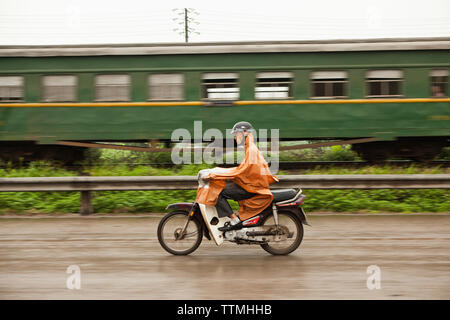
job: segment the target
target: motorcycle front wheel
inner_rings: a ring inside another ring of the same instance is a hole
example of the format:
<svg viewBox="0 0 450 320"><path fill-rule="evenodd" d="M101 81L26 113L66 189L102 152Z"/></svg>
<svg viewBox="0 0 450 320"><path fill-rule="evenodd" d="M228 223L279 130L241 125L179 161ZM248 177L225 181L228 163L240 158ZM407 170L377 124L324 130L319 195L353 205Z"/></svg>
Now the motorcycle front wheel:
<svg viewBox="0 0 450 320"><path fill-rule="evenodd" d="M282 241L272 241L260 245L266 251L273 255L286 255L291 253L297 249L301 243L303 238L303 227L302 223L298 217L291 212L287 211L278 211L278 223L280 228L280 232L287 235L287 239ZM268 215L263 223L266 226L272 226L276 229L273 215Z"/></svg>
<svg viewBox="0 0 450 320"><path fill-rule="evenodd" d="M175 211L169 213L163 217L158 226L157 234L160 245L168 252L174 255L187 255L193 252L198 248L202 241L203 236L201 224L196 218L191 219L183 235L182 232L189 218L188 216L188 212L182 211Z"/></svg>

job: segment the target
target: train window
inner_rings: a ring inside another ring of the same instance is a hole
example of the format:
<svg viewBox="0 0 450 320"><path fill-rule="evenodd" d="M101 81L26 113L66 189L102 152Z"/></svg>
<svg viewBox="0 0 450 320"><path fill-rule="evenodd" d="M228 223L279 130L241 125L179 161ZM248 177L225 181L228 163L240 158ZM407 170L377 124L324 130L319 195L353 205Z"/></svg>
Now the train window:
<svg viewBox="0 0 450 320"><path fill-rule="evenodd" d="M183 100L183 91L184 79L183 74L150 74L149 77L149 100Z"/></svg>
<svg viewBox="0 0 450 320"><path fill-rule="evenodd" d="M402 97L402 92L403 72L400 70L373 70L367 72L366 77L367 92L366 95L368 97Z"/></svg>
<svg viewBox="0 0 450 320"><path fill-rule="evenodd" d="M53 75L49 76L43 76L43 101L48 102L70 102L76 100L76 95L77 77L73 75Z"/></svg>
<svg viewBox="0 0 450 320"><path fill-rule="evenodd" d="M0 76L0 102L18 102L23 101L23 76Z"/></svg>
<svg viewBox="0 0 450 320"><path fill-rule="evenodd" d="M343 71L317 71L311 73L312 98L343 98L347 97L347 72Z"/></svg>
<svg viewBox="0 0 450 320"><path fill-rule="evenodd" d="M440 70L435 69L437 70L431 70L430 72L431 88L431 96L434 97L443 97L447 96L448 78L448 70L444 69Z"/></svg>
<svg viewBox="0 0 450 320"><path fill-rule="evenodd" d="M129 75L96 75L96 101L129 101L130 99L129 89L131 81Z"/></svg>
<svg viewBox="0 0 450 320"><path fill-rule="evenodd" d="M292 92L293 74L290 72L262 72L257 74L257 81L255 89L255 99L287 99L293 97Z"/></svg>
<svg viewBox="0 0 450 320"><path fill-rule="evenodd" d="M239 96L238 73L203 73L202 84L203 89L202 98L210 100L239 100Z"/></svg>

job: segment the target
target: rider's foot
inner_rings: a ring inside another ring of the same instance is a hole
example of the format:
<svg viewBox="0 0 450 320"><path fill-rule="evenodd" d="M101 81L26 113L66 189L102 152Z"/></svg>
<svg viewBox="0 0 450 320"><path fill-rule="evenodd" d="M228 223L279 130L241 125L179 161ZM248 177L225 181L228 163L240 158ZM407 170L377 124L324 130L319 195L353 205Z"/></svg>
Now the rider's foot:
<svg viewBox="0 0 450 320"><path fill-rule="evenodd" d="M230 225L234 225L237 224L241 222L239 218L237 217L233 217L235 218L232 218L230 222L232 224Z"/></svg>
<svg viewBox="0 0 450 320"><path fill-rule="evenodd" d="M219 231L228 231L232 230L239 229L242 227L242 223L239 218L235 217L237 218L231 219L233 220L227 221L224 225L224 226L218 228Z"/></svg>

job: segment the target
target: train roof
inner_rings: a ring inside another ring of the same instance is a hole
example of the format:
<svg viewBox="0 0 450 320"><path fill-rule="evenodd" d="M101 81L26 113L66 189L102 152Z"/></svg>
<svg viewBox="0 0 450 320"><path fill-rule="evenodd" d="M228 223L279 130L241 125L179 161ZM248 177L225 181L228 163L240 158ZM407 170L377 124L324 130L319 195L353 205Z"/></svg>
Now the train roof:
<svg viewBox="0 0 450 320"><path fill-rule="evenodd" d="M188 54L211 54L234 53L272 53L295 52L331 52L354 51L391 51L414 50L443 50L450 49L450 37L440 37L438 38L403 38L369 39L331 40L285 41L258 41L236 42L214 42L192 43L163 43L141 44L102 44L56 45L0 46L0 57L40 57L63 56L98 56L121 55L165 55Z"/></svg>

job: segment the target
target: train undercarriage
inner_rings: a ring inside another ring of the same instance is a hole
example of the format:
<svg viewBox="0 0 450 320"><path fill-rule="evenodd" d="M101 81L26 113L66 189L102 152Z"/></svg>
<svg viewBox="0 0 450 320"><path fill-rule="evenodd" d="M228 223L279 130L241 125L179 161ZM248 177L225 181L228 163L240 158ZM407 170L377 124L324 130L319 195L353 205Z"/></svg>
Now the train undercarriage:
<svg viewBox="0 0 450 320"><path fill-rule="evenodd" d="M0 160L6 163L10 163L14 166L32 161L43 160L55 161L65 165L72 165L79 161L84 161L87 148L79 147L56 145L46 145L38 144L32 141L2 141L0 144Z"/></svg>
<svg viewBox="0 0 450 320"><path fill-rule="evenodd" d="M409 159L422 162L431 161L438 155L439 155L444 147L448 146L448 138L438 137L436 138L402 138L392 141L378 141L356 144L352 144L352 149L358 153L363 160L375 162L383 161L393 157L398 158Z"/></svg>
<svg viewBox="0 0 450 320"><path fill-rule="evenodd" d="M99 143L88 141L84 142L72 141L59 141L58 144L47 145L43 144L38 144L32 141L4 141L0 142L0 160L7 163L18 164L38 160L47 160L56 161L66 165L72 165L86 158L87 151L91 148L101 148L136 151L147 152L170 152L172 145L169 141L158 141L152 140L151 142L145 141L145 147L137 146L135 140L133 145L121 143L119 144L105 142ZM280 151L304 149L336 145L346 145L351 144L352 148L363 160L373 162L379 162L384 161L390 158L398 158L424 162L431 161L441 152L443 148L450 145L448 137L408 137L390 141L378 141L374 138L365 138L314 143L303 145L283 147L283 146L278 147Z"/></svg>

